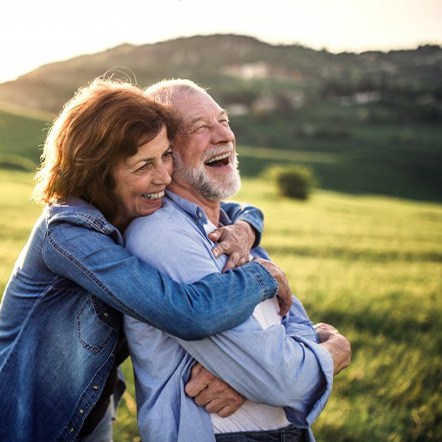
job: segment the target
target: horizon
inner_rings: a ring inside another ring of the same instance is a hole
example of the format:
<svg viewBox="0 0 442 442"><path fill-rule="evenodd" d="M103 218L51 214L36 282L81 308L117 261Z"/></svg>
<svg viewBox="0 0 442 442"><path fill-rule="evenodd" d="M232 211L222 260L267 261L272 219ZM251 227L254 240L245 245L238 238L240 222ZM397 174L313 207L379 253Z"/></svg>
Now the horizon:
<svg viewBox="0 0 442 442"><path fill-rule="evenodd" d="M94 0L66 0L62 2L47 0L29 3L25 0L5 0L2 6L2 15L0 19L0 38L7 43L0 47L0 83L7 82L49 63L63 61L82 55L98 53L127 43L137 46L156 43L198 35L229 34L249 36L272 45L297 45L316 50L326 50L330 53L405 50L412 50L423 45L442 45L442 3L438 0L363 0L356 2L345 0L289 0L254 0L252 9L249 1L221 0L163 0L161 4L128 0L122 5L115 0Z"/></svg>

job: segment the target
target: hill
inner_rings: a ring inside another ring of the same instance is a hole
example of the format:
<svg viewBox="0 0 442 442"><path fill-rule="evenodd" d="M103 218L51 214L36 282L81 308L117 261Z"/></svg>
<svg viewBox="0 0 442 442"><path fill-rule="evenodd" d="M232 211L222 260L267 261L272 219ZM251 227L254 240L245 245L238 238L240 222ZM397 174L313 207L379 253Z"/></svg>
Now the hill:
<svg viewBox="0 0 442 442"><path fill-rule="evenodd" d="M141 86L169 77L188 77L209 88L212 94L231 114L233 127L240 145L257 146L262 148L257 158L250 149L249 156L241 162L242 171L247 175L257 174L270 162L284 162L276 149L290 152L314 167L324 188L354 193L380 193L402 197L442 201L442 141L440 130L442 119L442 48L438 46L422 46L414 50L333 54L324 50L318 51L296 45L274 46L249 37L234 35L197 36L138 46L125 44L96 54L83 55L66 61L45 65L11 82L0 84L0 103L56 114L79 86L103 74L125 77ZM0 117L0 126L8 128L10 139L15 138L3 113ZM21 148L19 144L0 145L0 151L14 151ZM326 153L333 161L316 161ZM34 159L38 157L35 150L30 155Z"/></svg>
<svg viewBox="0 0 442 442"><path fill-rule="evenodd" d="M300 106L306 101L331 99L352 102L398 101L407 99L417 100L423 119L440 118L442 94L442 48L438 46L422 46L415 50L392 51L387 53L372 51L359 54L349 53L333 54L326 51L317 51L297 45L274 46L250 37L234 35L214 35L210 36L197 36L138 46L126 44L96 54L84 55L65 61L45 65L13 81L0 84L0 101L21 105L47 111L57 112L78 86L110 70L123 70L143 86L167 77L189 77L202 84L212 88L215 95L226 104L239 104L264 108L264 103L256 103L257 99L270 96L280 103L274 103L277 109L284 104L289 108ZM401 91L402 97L393 98Z"/></svg>

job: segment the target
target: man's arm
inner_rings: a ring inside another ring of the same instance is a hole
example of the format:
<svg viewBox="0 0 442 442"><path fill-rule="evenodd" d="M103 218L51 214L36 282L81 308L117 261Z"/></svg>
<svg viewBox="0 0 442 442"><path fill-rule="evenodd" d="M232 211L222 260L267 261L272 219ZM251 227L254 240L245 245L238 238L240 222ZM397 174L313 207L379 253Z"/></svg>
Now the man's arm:
<svg viewBox="0 0 442 442"><path fill-rule="evenodd" d="M182 346L206 368L249 399L259 403L284 407L290 420L299 425L310 425L325 405L331 391L333 375L333 360L329 352L317 344L298 336L288 336L283 326L274 325L263 331L252 317L239 326L201 341L188 341L178 340Z"/></svg>

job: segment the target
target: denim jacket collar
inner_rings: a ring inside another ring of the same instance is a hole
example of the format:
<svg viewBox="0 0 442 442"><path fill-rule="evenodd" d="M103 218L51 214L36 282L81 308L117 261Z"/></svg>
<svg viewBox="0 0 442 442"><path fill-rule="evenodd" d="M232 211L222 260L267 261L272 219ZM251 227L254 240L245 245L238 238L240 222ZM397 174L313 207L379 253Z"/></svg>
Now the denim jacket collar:
<svg viewBox="0 0 442 442"><path fill-rule="evenodd" d="M53 204L47 206L47 221L48 225L52 223L63 222L69 222L69 223L83 226L110 236L120 245L124 244L123 238L118 229L107 220L99 210L85 200L78 198L70 198L65 204L61 203Z"/></svg>

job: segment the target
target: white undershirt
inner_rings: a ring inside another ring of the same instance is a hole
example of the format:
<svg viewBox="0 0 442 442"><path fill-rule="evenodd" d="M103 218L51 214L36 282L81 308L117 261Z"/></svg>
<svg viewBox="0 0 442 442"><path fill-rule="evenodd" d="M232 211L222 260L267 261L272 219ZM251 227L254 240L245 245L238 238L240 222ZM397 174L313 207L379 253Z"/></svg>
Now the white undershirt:
<svg viewBox="0 0 442 442"><path fill-rule="evenodd" d="M247 400L237 412L227 418L223 418L216 414L211 414L212 423L215 433L222 433L244 431L262 431L278 429L291 425L287 419L283 408L260 404ZM281 324L281 318L278 314L279 310L277 299L273 298L265 301L257 305L254 311L253 316L260 324L264 330L272 325Z"/></svg>

